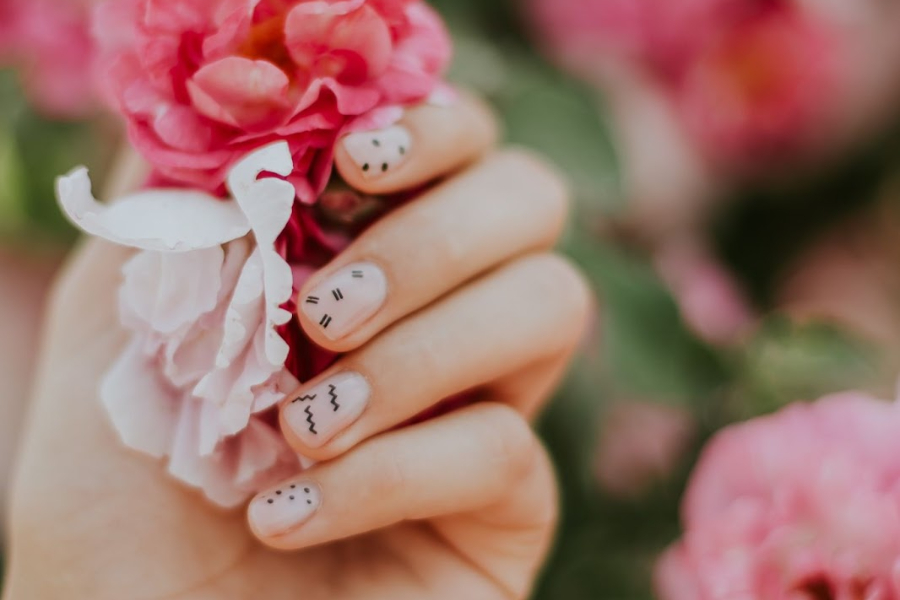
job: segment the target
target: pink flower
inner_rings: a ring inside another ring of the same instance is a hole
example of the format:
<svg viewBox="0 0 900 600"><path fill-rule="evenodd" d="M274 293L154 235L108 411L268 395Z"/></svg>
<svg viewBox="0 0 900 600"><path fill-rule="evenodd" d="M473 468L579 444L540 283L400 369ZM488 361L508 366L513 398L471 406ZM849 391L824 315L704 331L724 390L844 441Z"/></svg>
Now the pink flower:
<svg viewBox="0 0 900 600"><path fill-rule="evenodd" d="M236 165L229 174L228 186L235 196L227 202L203 192L184 190L149 190L128 196L106 206L93 199L86 170L82 168L59 180L58 193L63 210L78 227L95 236L141 250L124 266L124 281L119 293L121 323L131 334L131 341L102 382L101 397L117 431L128 446L156 457L168 457L169 472L189 485L202 489L210 500L223 506L235 506L260 489L299 469L299 462L282 437L272 407L304 379L326 368L335 356L316 347L302 333L292 310L293 299L306 277L340 250L345 240L329 238L301 213L310 209L296 206L294 186L278 178L257 179L262 172L287 177L295 167L286 141L256 151Z"/></svg>
<svg viewBox="0 0 900 600"><path fill-rule="evenodd" d="M667 406L641 402L624 402L616 405L605 415L596 452L595 473L598 481L603 489L614 496L626 498L640 496L653 483L671 474L687 451L695 432L695 424L690 414L683 410Z"/></svg>
<svg viewBox="0 0 900 600"><path fill-rule="evenodd" d="M550 54L580 76L608 89L623 81L646 78L671 108L672 116L691 142L689 150L698 154L721 176L752 175L763 169L778 169L787 160L803 164L824 162L875 131L892 113L900 93L900 39L895 34L900 18L900 8L871 0L688 0L677 2L658 0L531 0L534 28ZM634 71L624 78L621 71Z"/></svg>
<svg viewBox="0 0 900 600"><path fill-rule="evenodd" d="M692 242L671 244L662 248L655 261L657 269L669 287L679 307L682 317L689 328L702 339L712 344L725 344L737 342L752 327L754 320L753 311L735 278L704 248Z"/></svg>
<svg viewBox="0 0 900 600"><path fill-rule="evenodd" d="M156 169L156 181L222 193L226 172L236 161L254 149L281 138L288 142L295 166L289 178L301 202L313 202L326 185L332 166L332 148L337 137L363 115L372 127L382 126L398 115L391 108L423 100L434 90L450 55L449 39L438 16L420 0L109 0L97 10L94 28L104 54L101 62L111 98L127 120L131 141Z"/></svg>
<svg viewBox="0 0 900 600"><path fill-rule="evenodd" d="M695 55L676 84L675 102L701 150L709 159L727 168L737 165L744 168L762 164L768 166L786 156L795 156L811 150L821 138L817 131L831 114L822 98L835 97L846 81L839 62L840 40L816 19L789 8L767 9L734 24L726 35L711 42Z"/></svg>
<svg viewBox="0 0 900 600"><path fill-rule="evenodd" d="M85 5L74 0L0 0L0 66L6 65L20 68L24 86L29 98L38 110L54 118L81 118L95 108L96 104L91 68L94 46L90 37L88 11Z"/></svg>
<svg viewBox="0 0 900 600"><path fill-rule="evenodd" d="M691 482L683 506L684 538L665 555L657 568L657 587L664 600L711 600L739 598L749 600L811 600L820 598L897 600L900 596L900 425L900 405L882 402L857 393L846 393L811 404L797 404L775 414L721 431L705 452Z"/></svg>

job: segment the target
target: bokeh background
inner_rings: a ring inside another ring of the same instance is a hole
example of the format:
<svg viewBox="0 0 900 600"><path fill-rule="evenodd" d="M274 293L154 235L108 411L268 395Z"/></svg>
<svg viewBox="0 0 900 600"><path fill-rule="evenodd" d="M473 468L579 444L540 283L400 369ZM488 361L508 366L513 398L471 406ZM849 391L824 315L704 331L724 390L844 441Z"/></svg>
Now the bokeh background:
<svg viewBox="0 0 900 600"><path fill-rule="evenodd" d="M596 289L600 310L576 365L540 427L559 467L565 515L556 548L535 596L541 599L652 599L651 573L657 556L680 535L679 504L689 473L707 439L723 427L837 390L856 388L893 398L900 337L900 142L900 4L873 0L683 0L432 0L453 29L457 51L451 79L484 95L496 106L510 142L538 149L568 173L576 201L574 217L563 248L583 269ZM83 163L100 177L109 170L121 131L92 98L86 64L91 52L83 4L73 0L34 0L26 17L12 10L17 0L0 0L0 361L0 493L4 493L37 343L41 304L75 233L57 213L52 193L53 177Z"/></svg>

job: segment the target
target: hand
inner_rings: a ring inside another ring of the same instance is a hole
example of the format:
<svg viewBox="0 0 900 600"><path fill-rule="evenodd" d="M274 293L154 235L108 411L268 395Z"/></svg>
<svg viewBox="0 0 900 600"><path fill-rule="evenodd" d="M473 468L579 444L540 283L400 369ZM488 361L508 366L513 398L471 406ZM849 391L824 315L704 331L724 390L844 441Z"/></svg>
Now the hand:
<svg viewBox="0 0 900 600"><path fill-rule="evenodd" d="M377 223L337 259L312 278L299 298L304 327L321 345L348 353L339 363L286 399L280 411L284 433L298 451L323 462L252 501L247 515L220 512L169 478L158 462L122 449L96 400L99 380L127 339L115 323L115 292L127 251L92 241L73 258L52 299L33 412L22 452L13 498L11 560L6 598L10 600L77 599L104 600L314 599L481 599L526 597L546 553L556 519L556 485L549 460L528 424L559 380L584 328L591 302L580 276L562 259L548 253L564 225L565 189L543 163L520 151L493 151L495 124L480 104L465 97L451 107L422 107L409 111L400 128L344 139L336 155L340 172L350 184L368 193L392 192L450 175L443 184ZM480 402L419 424L399 427L445 397L477 388ZM353 293L329 299L334 288L353 285Z"/></svg>

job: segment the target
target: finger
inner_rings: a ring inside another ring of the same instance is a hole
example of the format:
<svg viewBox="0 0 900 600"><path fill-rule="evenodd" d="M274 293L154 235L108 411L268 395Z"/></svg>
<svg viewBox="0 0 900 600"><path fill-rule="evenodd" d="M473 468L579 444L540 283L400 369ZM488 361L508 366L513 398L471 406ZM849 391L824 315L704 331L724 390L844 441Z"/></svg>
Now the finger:
<svg viewBox="0 0 900 600"><path fill-rule="evenodd" d="M503 502L517 506L523 503L535 508L518 515L517 522L503 523L508 529L527 528L551 522L554 509L552 478L549 467L542 459L542 448L525 420L510 408L494 403L481 403L436 419L378 437L339 459L318 465L298 476L260 494L249 504L248 517L253 533L268 546L284 549L300 549L373 531L407 520L421 520L475 512ZM546 489L518 489L538 471ZM511 505L506 515L517 514Z"/></svg>
<svg viewBox="0 0 900 600"><path fill-rule="evenodd" d="M429 304L478 274L519 255L551 247L561 232L566 216L566 195L564 186L554 172L525 152L509 151L495 155L416 201L405 206L370 228L333 262L311 278L300 293L298 300L301 323L306 331L319 345L342 352L358 347L398 319Z"/></svg>
<svg viewBox="0 0 900 600"><path fill-rule="evenodd" d="M365 439L395 427L433 407L443 399L476 388L484 388L508 375L569 355L583 333L592 301L580 274L561 257L545 254L522 258L477 281L393 327L362 348L340 360L337 364L282 403L281 426L290 444L301 454L321 461L342 454ZM532 383L538 393L544 394L557 373L551 369ZM534 413L536 399L533 393L522 393L522 412ZM512 406L516 406L516 397L507 395Z"/></svg>
<svg viewBox="0 0 900 600"><path fill-rule="evenodd" d="M497 123L490 110L483 102L468 94L460 94L457 100L447 106L423 105L410 109L398 123L383 130L353 133L340 140L336 149L335 160L339 173L350 186L368 194L384 194L413 189L453 172L474 161L497 143Z"/></svg>

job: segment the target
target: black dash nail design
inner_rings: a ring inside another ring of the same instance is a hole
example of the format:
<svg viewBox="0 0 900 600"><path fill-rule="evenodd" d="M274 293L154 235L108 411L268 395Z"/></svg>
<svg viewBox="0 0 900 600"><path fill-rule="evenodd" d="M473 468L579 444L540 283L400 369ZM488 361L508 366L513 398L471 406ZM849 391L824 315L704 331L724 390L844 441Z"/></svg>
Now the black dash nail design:
<svg viewBox="0 0 900 600"><path fill-rule="evenodd" d="M318 304L320 299L318 298L320 297L313 296L309 296L306 300L307 305L308 304Z"/></svg>
<svg viewBox="0 0 900 600"><path fill-rule="evenodd" d="M372 142L375 147L381 147L381 143L380 140L376 139L373 139Z"/></svg>
<svg viewBox="0 0 900 600"><path fill-rule="evenodd" d="M404 146L400 146L399 148L399 152L401 156L404 156L406 153L406 149Z"/></svg>
<svg viewBox="0 0 900 600"><path fill-rule="evenodd" d="M359 270L356 270L352 271L352 277L355 278L363 278L364 276L363 272Z"/></svg>
<svg viewBox="0 0 900 600"><path fill-rule="evenodd" d="M382 172L386 172L387 171L389 167L388 163L383 163L381 168Z"/></svg>
<svg viewBox="0 0 900 600"><path fill-rule="evenodd" d="M341 301L339 300L345 299L344 298L343 294L339 288L336 288L336 289L332 291L332 293L336 301Z"/></svg>
<svg viewBox="0 0 900 600"><path fill-rule="evenodd" d="M322 318L319 323L323 328L327 329L333 320L331 316L327 314L325 314Z"/></svg>

